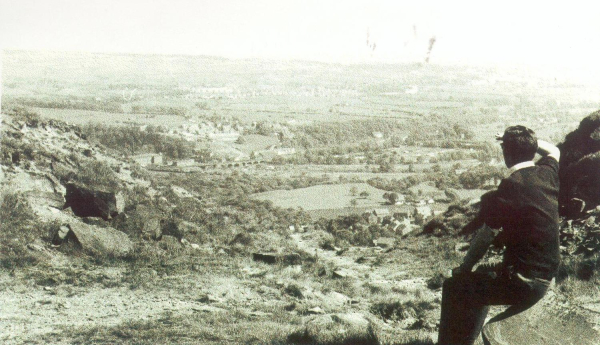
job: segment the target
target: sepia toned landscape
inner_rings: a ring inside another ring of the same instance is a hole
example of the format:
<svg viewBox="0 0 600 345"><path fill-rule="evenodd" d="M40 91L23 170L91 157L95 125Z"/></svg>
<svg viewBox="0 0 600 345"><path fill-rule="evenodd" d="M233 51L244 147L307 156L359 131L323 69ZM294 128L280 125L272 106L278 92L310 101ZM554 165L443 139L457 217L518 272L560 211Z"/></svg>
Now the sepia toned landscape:
<svg viewBox="0 0 600 345"><path fill-rule="evenodd" d="M0 260L0 342L7 344L436 344L439 322L442 281L461 262L473 234L460 231L478 213L480 195L495 188L508 173L494 136L510 125L521 124L532 128L540 138L562 146L561 178L572 182L565 191L561 224L562 266L549 294L530 313L510 322L548 344L600 344L600 174L597 169L600 135L600 88L521 67L495 67L410 63L330 63L298 60L234 59L207 56L114 54L8 50L2 54ZM517 334L503 334L513 344L532 344ZM502 254L489 252L485 262L498 262ZM580 209L572 204L573 199L585 201Z"/></svg>

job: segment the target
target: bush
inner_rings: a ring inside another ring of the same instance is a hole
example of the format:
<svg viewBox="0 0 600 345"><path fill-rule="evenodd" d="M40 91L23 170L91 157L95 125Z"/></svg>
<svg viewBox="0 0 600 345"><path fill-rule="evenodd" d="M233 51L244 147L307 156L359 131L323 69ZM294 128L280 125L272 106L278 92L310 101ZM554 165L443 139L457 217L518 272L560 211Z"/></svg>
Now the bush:
<svg viewBox="0 0 600 345"><path fill-rule="evenodd" d="M81 163L78 171L67 170L57 171L57 174L63 183L72 182L78 183L90 188L96 188L111 192L115 192L120 188L121 184L119 178L110 166L106 163L102 161L92 160L88 160Z"/></svg>
<svg viewBox="0 0 600 345"><path fill-rule="evenodd" d="M40 115L35 112L30 111L26 108L17 106L6 111L6 114L13 117L16 120L25 122L27 126L36 128L41 122Z"/></svg>
<svg viewBox="0 0 600 345"><path fill-rule="evenodd" d="M386 320L391 320L396 321L405 319L410 317L418 319L425 319L427 311L432 310L436 308L432 302L424 301L419 301L409 300L411 301L403 302L396 301L388 302L390 301L376 303L371 306L370 310L373 314L377 315Z"/></svg>

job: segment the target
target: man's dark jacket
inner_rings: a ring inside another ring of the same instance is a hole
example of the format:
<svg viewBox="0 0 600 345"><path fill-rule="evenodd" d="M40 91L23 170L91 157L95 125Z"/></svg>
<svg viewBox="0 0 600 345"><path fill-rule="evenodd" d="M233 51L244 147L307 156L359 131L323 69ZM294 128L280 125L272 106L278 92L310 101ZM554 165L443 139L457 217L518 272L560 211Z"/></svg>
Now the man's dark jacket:
<svg viewBox="0 0 600 345"><path fill-rule="evenodd" d="M506 246L503 262L505 266L511 268L529 278L540 278L549 280L556 275L560 259L559 238L558 192L559 188L558 171L558 163L554 158L546 156L540 159L535 166L523 168L514 172L507 178L502 180L497 191L487 194L482 200L482 215L486 224L492 228L502 228L496 242Z"/></svg>

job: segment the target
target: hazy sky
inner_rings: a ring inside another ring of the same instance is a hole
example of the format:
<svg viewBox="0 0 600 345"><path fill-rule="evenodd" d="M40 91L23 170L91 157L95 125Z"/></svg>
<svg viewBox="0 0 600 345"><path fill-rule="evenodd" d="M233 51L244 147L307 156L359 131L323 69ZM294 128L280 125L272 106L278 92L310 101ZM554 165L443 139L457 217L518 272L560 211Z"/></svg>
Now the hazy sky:
<svg viewBox="0 0 600 345"><path fill-rule="evenodd" d="M559 4L548 1L375 1L353 0L335 1L291 0L217 0L213 1L163 0L0 0L0 43L3 49L43 49L106 52L220 55L230 57L258 57L350 62L363 61L424 61L431 39L435 37L431 55L431 63L513 63L535 65L566 66L583 70L596 69L600 59L600 7L591 2L563 1Z"/></svg>

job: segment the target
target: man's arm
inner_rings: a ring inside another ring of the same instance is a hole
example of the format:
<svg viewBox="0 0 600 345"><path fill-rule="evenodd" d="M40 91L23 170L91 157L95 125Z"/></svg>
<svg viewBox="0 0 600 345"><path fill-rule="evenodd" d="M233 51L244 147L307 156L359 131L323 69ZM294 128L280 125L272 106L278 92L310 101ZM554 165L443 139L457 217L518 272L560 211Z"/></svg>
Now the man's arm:
<svg viewBox="0 0 600 345"><path fill-rule="evenodd" d="M490 228L490 227L484 224L477 232L471 243L470 247L465 256L461 265L457 268L453 270L453 274L465 273L466 272L471 272L475 264L484 256L498 234L500 230Z"/></svg>
<svg viewBox="0 0 600 345"><path fill-rule="evenodd" d="M560 150L554 145L550 143L543 140L538 140L538 148L537 153L541 155L542 156L548 156L553 158L558 162L560 158Z"/></svg>

